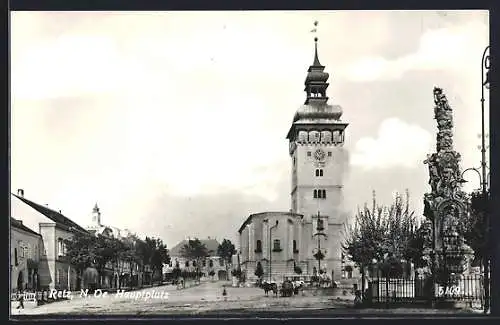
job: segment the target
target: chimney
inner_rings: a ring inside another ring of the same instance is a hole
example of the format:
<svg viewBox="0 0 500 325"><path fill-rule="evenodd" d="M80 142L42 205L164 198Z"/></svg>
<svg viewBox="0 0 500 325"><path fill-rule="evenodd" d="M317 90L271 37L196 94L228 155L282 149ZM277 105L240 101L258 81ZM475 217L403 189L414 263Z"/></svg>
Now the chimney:
<svg viewBox="0 0 500 325"><path fill-rule="evenodd" d="M17 192L18 196L23 197L24 197L24 190L22 189L18 189Z"/></svg>

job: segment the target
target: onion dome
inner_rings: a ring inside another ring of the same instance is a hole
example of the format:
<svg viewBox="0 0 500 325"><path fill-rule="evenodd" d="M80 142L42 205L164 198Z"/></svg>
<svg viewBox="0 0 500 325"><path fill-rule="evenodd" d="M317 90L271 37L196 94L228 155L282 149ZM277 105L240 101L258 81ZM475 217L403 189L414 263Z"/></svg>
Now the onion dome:
<svg viewBox="0 0 500 325"><path fill-rule="evenodd" d="M321 65L318 56L318 51L317 47L318 39L317 37L314 39L315 43L315 51L313 64L308 68L308 73L306 77L305 83L305 87L304 91L306 92L307 96L305 104L309 104L310 100L319 103L326 103L328 99L326 95L326 90L329 84L327 82L329 75L328 73L324 72L325 66Z"/></svg>

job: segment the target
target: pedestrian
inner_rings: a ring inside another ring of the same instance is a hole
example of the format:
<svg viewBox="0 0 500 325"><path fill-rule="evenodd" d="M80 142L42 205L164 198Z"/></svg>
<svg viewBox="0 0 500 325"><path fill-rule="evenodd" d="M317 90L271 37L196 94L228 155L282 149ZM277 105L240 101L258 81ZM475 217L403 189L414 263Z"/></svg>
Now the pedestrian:
<svg viewBox="0 0 500 325"><path fill-rule="evenodd" d="M355 308L360 308L362 304L362 294L361 290L356 290L355 295L354 304Z"/></svg>
<svg viewBox="0 0 500 325"><path fill-rule="evenodd" d="M224 284L223 289L223 290L222 294L224 298L224 301L227 301L227 294L226 287Z"/></svg>
<svg viewBox="0 0 500 325"><path fill-rule="evenodd" d="M18 301L19 303L16 309L24 309L24 295L23 293L19 291L18 294Z"/></svg>

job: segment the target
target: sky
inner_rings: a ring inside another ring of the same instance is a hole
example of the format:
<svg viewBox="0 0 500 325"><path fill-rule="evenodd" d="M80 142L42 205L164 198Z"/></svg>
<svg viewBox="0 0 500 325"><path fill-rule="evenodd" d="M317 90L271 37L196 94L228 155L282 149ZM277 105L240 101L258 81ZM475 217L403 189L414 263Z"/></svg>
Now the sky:
<svg viewBox="0 0 500 325"><path fill-rule="evenodd" d="M101 210L103 223L145 235L159 237L170 247L186 237L229 239L236 241L238 228L249 214L265 211L288 211L290 207L291 164L286 136L295 112L305 100L303 86L308 66L313 63L314 37L318 37L319 59L330 75L328 92L330 103L343 106L342 120L348 123L345 146L350 154L350 168L345 180L345 205L349 213L370 200L374 189L381 204L390 204L394 193L409 190L411 208L421 216L423 194L429 190L426 155L435 151L436 124L433 111L433 86L442 87L454 111L455 150L462 154L462 168L480 167L481 97L481 56L489 41L488 11L366 11L226 12L11 12L11 190L24 189L26 198L51 207L84 226L90 223L93 205L97 202ZM472 172L467 172L465 190L479 188L479 178ZM317 33L311 33L314 21L319 21Z"/></svg>

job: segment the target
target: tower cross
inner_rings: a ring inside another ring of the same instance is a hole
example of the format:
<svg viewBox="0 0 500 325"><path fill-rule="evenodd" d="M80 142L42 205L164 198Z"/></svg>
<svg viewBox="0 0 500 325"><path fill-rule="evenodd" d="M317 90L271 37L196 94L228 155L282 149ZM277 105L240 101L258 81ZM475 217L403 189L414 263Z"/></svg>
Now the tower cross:
<svg viewBox="0 0 500 325"><path fill-rule="evenodd" d="M316 33L317 31L317 29L318 21L315 21L314 23L314 27L310 32L312 33Z"/></svg>

